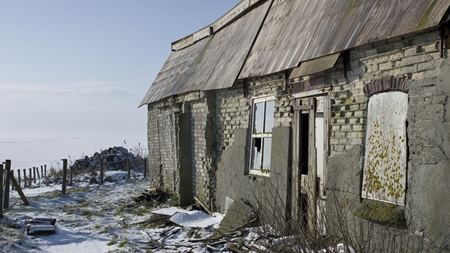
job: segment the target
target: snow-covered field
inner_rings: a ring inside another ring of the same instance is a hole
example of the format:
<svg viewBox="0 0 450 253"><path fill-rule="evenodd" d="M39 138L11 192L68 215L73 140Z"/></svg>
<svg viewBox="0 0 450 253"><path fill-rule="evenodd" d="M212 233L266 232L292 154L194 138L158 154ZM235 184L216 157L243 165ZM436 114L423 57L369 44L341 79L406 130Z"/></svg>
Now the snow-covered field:
<svg viewBox="0 0 450 253"><path fill-rule="evenodd" d="M24 189L24 193L31 205L25 206L16 191L11 192L10 209L4 210L0 238L0 252L53 252L57 253L70 252L175 252L208 252L201 244L188 242L189 235L199 239L210 235L213 228L218 225L223 216L215 214L216 218L199 211L189 211L174 207L166 207L162 206L154 207L144 203L140 204L134 202L133 199L149 188L149 181L141 178L132 180L121 180L113 183L107 182L101 186L82 183L67 190L67 195L61 195L61 185L56 185L31 189ZM25 221L32 218L56 218L56 234L27 235L24 231ZM157 224L162 221L166 223L168 219L150 220L151 217L165 217L160 215L152 214L152 210L176 219L177 224ZM167 237L168 229L179 230ZM123 172L117 174L122 178ZM158 242L162 245L153 245Z"/></svg>
<svg viewBox="0 0 450 253"><path fill-rule="evenodd" d="M127 173L119 171L109 171L106 175L116 179L115 182L106 182L102 185L95 184L89 185L87 180L83 180L67 190L67 195L61 195L61 185L42 186L38 188L22 190L30 203L26 207L16 191L11 192L10 208L4 210L4 216L0 230L0 252L46 252L53 253L138 252L283 252L269 250L285 240L291 240L282 236L275 231L272 238L265 237L264 232L256 228L241 229L226 236L216 233L224 216L218 213L210 215L198 210L188 210L176 207L169 207L166 203L155 205L150 202L135 202L133 198L138 197L150 187L149 179L143 179L142 175L132 173L132 180L125 180ZM33 218L46 218L56 219L56 229L54 234L28 234L24 232L25 222ZM327 251L323 250L317 252L344 252L342 244ZM294 245L293 251L302 251Z"/></svg>

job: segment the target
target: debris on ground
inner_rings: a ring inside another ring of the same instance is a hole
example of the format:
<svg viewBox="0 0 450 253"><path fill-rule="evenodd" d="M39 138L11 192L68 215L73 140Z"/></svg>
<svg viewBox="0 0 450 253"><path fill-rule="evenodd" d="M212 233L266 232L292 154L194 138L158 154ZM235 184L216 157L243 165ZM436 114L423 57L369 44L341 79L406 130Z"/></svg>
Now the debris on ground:
<svg viewBox="0 0 450 253"><path fill-rule="evenodd" d="M164 203L168 201L169 197L169 195L165 192L160 189L155 188L151 188L142 193L138 196L133 198L133 201L137 203L148 201L160 203Z"/></svg>
<svg viewBox="0 0 450 253"><path fill-rule="evenodd" d="M234 201L229 208L226 214L220 223L218 231L223 234L227 234L234 231L239 229L247 225L256 221L257 219L257 213L253 207L249 205L248 201Z"/></svg>
<svg viewBox="0 0 450 253"><path fill-rule="evenodd" d="M56 220L57 219L41 218L32 218L34 219L30 219L25 222L25 233L28 234L52 234L56 232L56 226L55 228Z"/></svg>

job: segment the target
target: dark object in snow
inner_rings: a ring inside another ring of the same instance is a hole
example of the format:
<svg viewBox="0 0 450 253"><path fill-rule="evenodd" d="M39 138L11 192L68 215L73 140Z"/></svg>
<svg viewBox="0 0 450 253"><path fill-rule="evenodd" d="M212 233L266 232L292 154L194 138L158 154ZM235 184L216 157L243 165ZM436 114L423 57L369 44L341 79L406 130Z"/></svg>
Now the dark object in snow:
<svg viewBox="0 0 450 253"><path fill-rule="evenodd" d="M111 177L113 176L107 176L104 180L104 181L113 183L114 182L116 181Z"/></svg>
<svg viewBox="0 0 450 253"><path fill-rule="evenodd" d="M159 189L153 188L151 188L142 193L138 196L133 198L133 201L137 203L140 203L146 201L150 201L154 202L163 203L167 202L169 195L165 192Z"/></svg>
<svg viewBox="0 0 450 253"><path fill-rule="evenodd" d="M33 219L27 220L26 223L25 230L26 234L52 234L56 232L55 223L56 225L56 219L42 218L35 218Z"/></svg>
<svg viewBox="0 0 450 253"><path fill-rule="evenodd" d="M97 180L95 176L91 176L89 180L89 183L92 184L98 184L99 182Z"/></svg>

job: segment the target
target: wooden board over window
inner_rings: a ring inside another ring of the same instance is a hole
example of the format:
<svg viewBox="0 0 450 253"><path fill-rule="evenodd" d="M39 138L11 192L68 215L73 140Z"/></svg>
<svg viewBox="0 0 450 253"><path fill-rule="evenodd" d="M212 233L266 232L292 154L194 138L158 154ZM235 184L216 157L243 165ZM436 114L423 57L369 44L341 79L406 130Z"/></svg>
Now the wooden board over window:
<svg viewBox="0 0 450 253"><path fill-rule="evenodd" d="M385 92L371 96L368 105L368 111L366 140L362 196L365 198L388 202L400 205L404 205L405 201L407 160L406 121L408 102L408 94L401 92Z"/></svg>

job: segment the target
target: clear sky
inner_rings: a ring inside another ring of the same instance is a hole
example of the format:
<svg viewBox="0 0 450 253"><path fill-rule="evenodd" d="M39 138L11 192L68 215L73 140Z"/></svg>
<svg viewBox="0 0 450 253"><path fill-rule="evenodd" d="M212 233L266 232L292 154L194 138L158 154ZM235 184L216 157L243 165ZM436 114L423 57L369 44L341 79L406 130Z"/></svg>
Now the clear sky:
<svg viewBox="0 0 450 253"><path fill-rule="evenodd" d="M146 107L137 108L143 97L171 52L171 42L178 40L212 23L239 2L239 0L82 0L71 1L53 0L31 1L13 0L0 0L0 138L27 137L132 137L146 136Z"/></svg>

